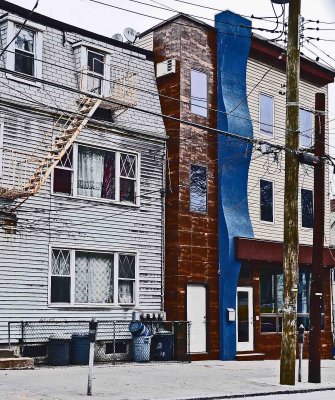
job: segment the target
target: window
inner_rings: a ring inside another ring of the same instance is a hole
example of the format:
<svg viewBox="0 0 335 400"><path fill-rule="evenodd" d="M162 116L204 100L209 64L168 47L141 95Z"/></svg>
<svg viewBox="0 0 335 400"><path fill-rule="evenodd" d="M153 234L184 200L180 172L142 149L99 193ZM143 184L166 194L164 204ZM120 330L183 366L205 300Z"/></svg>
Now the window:
<svg viewBox="0 0 335 400"><path fill-rule="evenodd" d="M208 103L207 105L208 97L208 83L207 74L195 70L191 70L191 112L200 116L207 117L207 111Z"/></svg>
<svg viewBox="0 0 335 400"><path fill-rule="evenodd" d="M190 211L203 213L207 212L207 171L205 167L197 165L191 165L190 176Z"/></svg>
<svg viewBox="0 0 335 400"><path fill-rule="evenodd" d="M16 34L17 36L15 40L15 71L21 73L28 75L34 76L34 66L35 44L35 34L33 31L26 29L22 29L18 26L16 26Z"/></svg>
<svg viewBox="0 0 335 400"><path fill-rule="evenodd" d="M43 34L45 27L29 20L22 29L23 18L22 21L19 17L9 16L7 18L7 27L6 36L8 48L5 57L6 68L14 72L12 73L6 72L6 77L15 80L35 86L40 86L39 82L34 81L34 78L42 78L42 64Z"/></svg>
<svg viewBox="0 0 335 400"><path fill-rule="evenodd" d="M313 124L313 113L309 111L302 109L300 109L300 142L299 146L305 148L311 148L313 145L313 131L314 133Z"/></svg>
<svg viewBox="0 0 335 400"><path fill-rule="evenodd" d="M260 302L261 324L261 332L282 332L283 294L283 274L271 271L267 271L263 270L260 275ZM300 271L299 274L298 292L297 299L297 326L298 328L302 323L307 331L309 328L309 310L310 298L311 276L310 272L304 271Z"/></svg>
<svg viewBox="0 0 335 400"><path fill-rule="evenodd" d="M97 94L103 94L103 89L102 91L104 76L105 62L105 58L104 54L98 53L91 50L87 50L87 67L88 71L87 75L87 91L93 92Z"/></svg>
<svg viewBox="0 0 335 400"><path fill-rule="evenodd" d="M313 228L313 190L301 189L301 209L302 227L309 228Z"/></svg>
<svg viewBox="0 0 335 400"><path fill-rule="evenodd" d="M263 136L273 137L274 129L274 97L263 94L260 94L259 99L259 108L260 130L260 134L265 135Z"/></svg>
<svg viewBox="0 0 335 400"><path fill-rule="evenodd" d="M270 222L274 222L273 203L273 182L261 179L260 180L260 217L261 221Z"/></svg>
<svg viewBox="0 0 335 400"><path fill-rule="evenodd" d="M138 159L137 155L121 152L113 151L76 144L68 150L54 169L53 184L53 192L69 195L100 199L113 200L130 204L139 204L138 187ZM73 167L75 162L76 168Z"/></svg>
<svg viewBox="0 0 335 400"><path fill-rule="evenodd" d="M135 305L136 261L136 254L112 253L103 253L87 251L62 249L52 249L51 254L50 295L50 304L78 305L83 305L87 304L100 305L112 304L116 305L129 304Z"/></svg>

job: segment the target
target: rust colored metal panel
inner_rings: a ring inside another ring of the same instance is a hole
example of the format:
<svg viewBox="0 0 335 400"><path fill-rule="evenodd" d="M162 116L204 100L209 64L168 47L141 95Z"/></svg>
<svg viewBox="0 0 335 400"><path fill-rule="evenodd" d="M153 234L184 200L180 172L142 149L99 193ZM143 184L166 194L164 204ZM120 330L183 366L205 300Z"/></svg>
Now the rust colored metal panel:
<svg viewBox="0 0 335 400"><path fill-rule="evenodd" d="M195 282L207 284L208 319L210 330L210 336L208 340L208 353L200 356L194 355L191 359L214 359L219 357L218 282L218 239L217 202L217 136L203 129L187 126L181 122L165 119L164 123L169 137L167 144L168 149L166 214L165 308L169 319L185 319L187 314L185 289L187 282ZM217 128L216 101L216 32L210 27L181 17L157 27L153 36L155 64L171 58L176 59L176 73L157 78L157 83L161 101L162 113L183 120L201 124L213 128ZM191 164L205 166L207 171L207 213L190 212L190 174ZM206 73L208 86L208 114L207 118L190 113L190 77L192 69Z"/></svg>

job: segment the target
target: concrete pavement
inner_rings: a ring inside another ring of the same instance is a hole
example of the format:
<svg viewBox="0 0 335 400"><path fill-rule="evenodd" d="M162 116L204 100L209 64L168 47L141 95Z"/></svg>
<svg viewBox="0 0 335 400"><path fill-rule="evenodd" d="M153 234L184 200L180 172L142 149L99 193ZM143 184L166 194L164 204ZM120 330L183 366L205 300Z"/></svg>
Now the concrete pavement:
<svg viewBox="0 0 335 400"><path fill-rule="evenodd" d="M303 361L303 382L292 386L285 386L279 385L279 361L227 362L215 361L194 362L190 364L172 363L162 364L158 363L140 364L96 365L94 369L93 392L92 399L136 400L159 399L163 400L196 399L215 399L232 397L280 393L288 393L292 391L331 390L335 399L335 360L324 360L322 364L322 384L308 384L307 379L307 361ZM34 370L10 371L0 371L0 400L74 400L86 398L87 378L88 367L70 366L68 367L38 367Z"/></svg>

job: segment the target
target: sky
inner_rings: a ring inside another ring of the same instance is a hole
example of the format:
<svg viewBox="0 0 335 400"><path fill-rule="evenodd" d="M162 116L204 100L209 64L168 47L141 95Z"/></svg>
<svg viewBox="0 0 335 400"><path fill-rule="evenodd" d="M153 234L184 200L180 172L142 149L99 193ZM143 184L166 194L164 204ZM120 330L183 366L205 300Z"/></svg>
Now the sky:
<svg viewBox="0 0 335 400"><path fill-rule="evenodd" d="M212 26L215 13L227 9L246 16L269 17L274 15L270 0L236 0L232 1L224 0L85 0L40 0L36 12L110 37L117 33L122 33L126 27L132 27L138 32L142 32L160 22L172 16L177 12L184 12L202 20ZM305 28L314 28L319 27L327 30L305 30L306 35L334 40L334 42L320 41L314 41L305 44L301 50L307 55L314 59L318 56L335 69L335 0L301 0L302 8L302 16L306 19L318 20L324 22L334 22L334 24L326 24L306 23ZM329 94L329 119L335 119L335 85L331 84ZM335 157L335 120L330 125L330 145L330 153ZM11 0L12 3L31 9L37 0ZM253 20L253 26L273 28L273 24ZM275 10L279 14L281 10L280 5L275 5ZM254 32L273 37L262 32L256 31ZM332 57L327 57L321 50ZM285 11L288 13L288 4ZM310 50L317 54L312 54Z"/></svg>

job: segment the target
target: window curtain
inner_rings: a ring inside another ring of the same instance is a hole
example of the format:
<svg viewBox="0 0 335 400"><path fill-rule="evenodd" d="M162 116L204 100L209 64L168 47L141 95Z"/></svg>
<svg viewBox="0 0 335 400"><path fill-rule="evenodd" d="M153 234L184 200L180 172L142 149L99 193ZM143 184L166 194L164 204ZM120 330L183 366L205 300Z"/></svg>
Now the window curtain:
<svg viewBox="0 0 335 400"><path fill-rule="evenodd" d="M133 297L133 282L131 281L119 281L119 292L118 299L119 303L132 303L134 302Z"/></svg>
<svg viewBox="0 0 335 400"><path fill-rule="evenodd" d="M77 191L78 195L101 198L102 193L103 178L104 166L104 151L86 147L79 146L78 151L78 170Z"/></svg>
<svg viewBox="0 0 335 400"><path fill-rule="evenodd" d="M75 303L112 303L113 301L114 258L112 254L104 255L106 254L97 254L85 252L76 252L75 273Z"/></svg>
<svg viewBox="0 0 335 400"><path fill-rule="evenodd" d="M104 161L104 167L102 191L102 197L104 198L111 199L115 199L115 153L107 151L105 152Z"/></svg>

